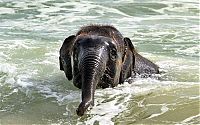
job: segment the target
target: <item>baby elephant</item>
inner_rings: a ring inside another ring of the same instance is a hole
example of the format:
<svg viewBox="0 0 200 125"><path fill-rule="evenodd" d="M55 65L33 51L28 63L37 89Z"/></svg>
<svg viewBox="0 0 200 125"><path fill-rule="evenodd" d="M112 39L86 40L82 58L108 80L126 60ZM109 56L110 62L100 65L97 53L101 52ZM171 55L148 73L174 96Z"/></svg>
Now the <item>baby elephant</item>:
<svg viewBox="0 0 200 125"><path fill-rule="evenodd" d="M130 39L126 37L123 37L121 33L115 28L111 26L107 25L90 25L81 28L76 34L77 35L72 35L65 39L62 46L60 50L60 55L59 59L60 63L60 70L63 70L68 80L73 80L74 85L82 90L82 101L77 109L77 115L82 116L89 106L94 106L94 94L97 87L101 88L114 87L124 82L128 78L136 74L142 74L149 75L159 73L158 66L153 63L147 59L143 57L136 52L132 43Z"/></svg>

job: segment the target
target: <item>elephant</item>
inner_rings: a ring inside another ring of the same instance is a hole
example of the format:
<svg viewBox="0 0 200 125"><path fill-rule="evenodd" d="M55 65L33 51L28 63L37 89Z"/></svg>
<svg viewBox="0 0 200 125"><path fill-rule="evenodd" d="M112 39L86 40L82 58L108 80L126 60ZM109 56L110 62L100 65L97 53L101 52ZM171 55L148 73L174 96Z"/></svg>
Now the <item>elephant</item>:
<svg viewBox="0 0 200 125"><path fill-rule="evenodd" d="M89 25L87 26L83 26L77 33L66 38L63 43L60 49L59 64L60 62L60 70L64 71L65 74L68 80L73 80L73 84L78 88L82 90L82 101L79 105L76 111L78 116L82 116L88 108L90 106L94 106L94 96L96 88L103 88L114 87L118 85L123 83L126 79L137 74L145 74L149 75L159 73L159 67L154 63L138 54L133 45L131 41L128 37L123 37L121 33L114 27L109 25Z"/></svg>

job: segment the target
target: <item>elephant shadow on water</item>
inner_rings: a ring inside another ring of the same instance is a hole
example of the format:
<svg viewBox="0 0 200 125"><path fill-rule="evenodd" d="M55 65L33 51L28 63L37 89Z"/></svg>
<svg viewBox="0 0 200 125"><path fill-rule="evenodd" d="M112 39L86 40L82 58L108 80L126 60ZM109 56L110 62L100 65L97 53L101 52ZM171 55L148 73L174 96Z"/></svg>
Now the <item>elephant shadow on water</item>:
<svg viewBox="0 0 200 125"><path fill-rule="evenodd" d="M59 59L60 65L60 70L64 71L66 76L68 80L73 80L73 84L77 87L82 90L82 101L78 107L76 111L78 116L82 116L89 106L94 106L94 94L96 88L103 88L114 87L118 85L123 83L126 79L137 74L147 78L153 74L159 74L159 67L147 59L138 54L129 38L123 36L117 29L112 26L106 25L89 25L81 28L77 33L66 38L63 43L60 49L60 55Z"/></svg>

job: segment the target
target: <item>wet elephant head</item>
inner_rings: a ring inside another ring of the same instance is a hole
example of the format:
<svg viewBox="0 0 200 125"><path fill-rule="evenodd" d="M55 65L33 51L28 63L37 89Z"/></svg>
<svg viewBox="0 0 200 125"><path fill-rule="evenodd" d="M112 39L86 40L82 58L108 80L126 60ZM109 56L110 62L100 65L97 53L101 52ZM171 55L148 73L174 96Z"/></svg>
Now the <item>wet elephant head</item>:
<svg viewBox="0 0 200 125"><path fill-rule="evenodd" d="M78 88L82 89L82 101L79 106L77 110L77 115L82 116L89 106L94 105L94 95L96 87L106 88L109 87L113 87L115 86L120 82L125 79L121 77L127 72L120 72L124 68L129 68L133 66L134 59L133 54L126 54L129 50L125 47L129 45L127 44L121 45L119 48L118 44L111 38L103 36L91 35L83 35L75 36L73 35L67 38L66 38L60 50L60 69L64 71L66 76L69 80L73 80L73 84ZM132 66L123 66L124 61ZM131 69L129 73L131 76ZM128 59L129 57L130 55L131 59Z"/></svg>

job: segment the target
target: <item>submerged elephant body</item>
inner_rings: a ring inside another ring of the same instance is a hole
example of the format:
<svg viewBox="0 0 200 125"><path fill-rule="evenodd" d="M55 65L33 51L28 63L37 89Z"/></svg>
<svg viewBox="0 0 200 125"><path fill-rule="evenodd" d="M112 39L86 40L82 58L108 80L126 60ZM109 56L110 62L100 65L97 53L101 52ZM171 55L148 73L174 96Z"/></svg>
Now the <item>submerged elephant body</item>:
<svg viewBox="0 0 200 125"><path fill-rule="evenodd" d="M78 31L76 35L72 35L65 39L62 46L60 50L60 58L59 56L60 64L60 70L63 70L68 80L73 80L73 84L78 88L82 89L82 101L79 106L77 110L77 114L81 117L90 105L94 105L94 95L96 87L105 88L110 87L114 87L124 82L128 78L136 74L147 74L158 73L158 66L153 63L140 55L136 52L132 43L130 39L122 36L120 32L115 28L111 26L103 25L92 25L83 27Z"/></svg>

